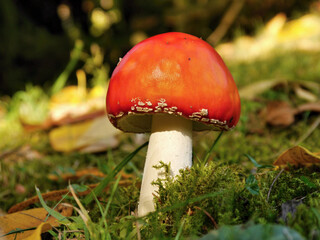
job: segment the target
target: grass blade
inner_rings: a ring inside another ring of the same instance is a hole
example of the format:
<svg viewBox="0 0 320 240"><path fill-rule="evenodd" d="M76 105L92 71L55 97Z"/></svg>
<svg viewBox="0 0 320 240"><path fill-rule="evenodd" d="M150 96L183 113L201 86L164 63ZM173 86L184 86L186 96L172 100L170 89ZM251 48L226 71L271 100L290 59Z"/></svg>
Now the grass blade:
<svg viewBox="0 0 320 240"><path fill-rule="evenodd" d="M106 217L110 207L112 201L116 190L118 186L120 180L120 176L119 176L116 181L114 185L113 186L108 202L104 211L102 215L102 218L100 219L106 219Z"/></svg>
<svg viewBox="0 0 320 240"><path fill-rule="evenodd" d="M270 165L262 165L258 163L257 162L253 157L248 154L244 154L254 165L255 167L259 169L268 168L274 168L274 166Z"/></svg>
<svg viewBox="0 0 320 240"><path fill-rule="evenodd" d="M131 153L117 165L115 169L106 177L102 180L100 184L94 189L93 188L93 192L86 196L86 197L84 200L85 205L90 204L94 199L94 198L93 194L96 194L94 195L99 196L103 190L114 178L129 161L143 148L148 145L148 141L140 146Z"/></svg>
<svg viewBox="0 0 320 240"><path fill-rule="evenodd" d="M59 221L64 224L69 223L70 223L68 219L64 216L58 212L50 208L45 202L41 194L40 190L36 187L35 187L37 195L39 199L41 204L46 211L55 218Z"/></svg>
<svg viewBox="0 0 320 240"><path fill-rule="evenodd" d="M179 240L182 233L185 222L184 220L183 220L180 226L177 234L174 240Z"/></svg>
<svg viewBox="0 0 320 240"><path fill-rule="evenodd" d="M213 151L215 145L216 145L223 133L223 131L221 131L218 136L215 140L211 147L207 153L204 159L203 163L206 164L209 158Z"/></svg>

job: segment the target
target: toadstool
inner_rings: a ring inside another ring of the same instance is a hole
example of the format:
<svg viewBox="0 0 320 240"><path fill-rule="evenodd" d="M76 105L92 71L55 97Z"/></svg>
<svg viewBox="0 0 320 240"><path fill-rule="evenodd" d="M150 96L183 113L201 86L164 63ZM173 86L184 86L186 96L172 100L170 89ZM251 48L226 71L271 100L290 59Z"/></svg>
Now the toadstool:
<svg viewBox="0 0 320 240"><path fill-rule="evenodd" d="M182 168L192 167L192 131L215 130L229 130L235 127L239 119L240 113L240 100L237 88L232 76L218 53L207 43L199 38L188 34L176 32L170 32L151 37L137 44L122 58L113 72L109 85L106 101L107 114L109 119L114 126L125 132L143 133L151 132L142 181L138 210L138 215L143 216L154 210L153 193L158 189L151 183L161 175L161 170L153 168L161 161L170 165L170 174L175 177Z"/></svg>

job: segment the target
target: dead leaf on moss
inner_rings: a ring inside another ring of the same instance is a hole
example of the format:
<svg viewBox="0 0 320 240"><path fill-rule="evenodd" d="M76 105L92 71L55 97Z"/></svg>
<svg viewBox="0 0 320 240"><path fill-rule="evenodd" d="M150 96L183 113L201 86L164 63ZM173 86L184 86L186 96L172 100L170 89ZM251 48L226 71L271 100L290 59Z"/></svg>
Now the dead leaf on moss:
<svg viewBox="0 0 320 240"><path fill-rule="evenodd" d="M295 146L283 152L273 164L273 165L281 167L285 167L289 165L295 166L299 166L308 167L316 164L320 164L320 154L318 153L313 153L311 152L307 149L303 147L299 146Z"/></svg>
<svg viewBox="0 0 320 240"><path fill-rule="evenodd" d="M31 238L31 236L36 236L40 233L48 231L52 226L56 227L60 225L57 219L52 216L48 216L48 212L43 208L36 208L14 213L8 214L0 217L0 232L3 234L9 233L11 231L18 229L24 229L35 228L39 226L39 229L34 230L26 231L20 233L8 235L4 237L0 237L0 239L4 239L8 240L13 239L24 239L28 237L31 239L38 239L36 238ZM72 215L73 209L69 207L65 206L59 205L56 210L62 215L67 217Z"/></svg>

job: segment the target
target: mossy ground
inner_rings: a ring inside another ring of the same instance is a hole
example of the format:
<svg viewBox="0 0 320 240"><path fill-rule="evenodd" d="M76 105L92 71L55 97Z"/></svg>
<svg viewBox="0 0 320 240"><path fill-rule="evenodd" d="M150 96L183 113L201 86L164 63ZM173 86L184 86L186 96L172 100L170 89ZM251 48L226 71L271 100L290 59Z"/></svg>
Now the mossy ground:
<svg viewBox="0 0 320 240"><path fill-rule="evenodd" d="M142 239L172 239L178 234L186 238L197 238L213 229L227 225L244 224L250 222L254 224L276 223L286 225L295 230L308 239L319 239L320 219L320 172L318 168L306 169L302 168L283 171L275 182L280 170L268 169L256 169L244 154L251 155L259 164L271 164L285 150L299 143L313 152L320 152L320 132L318 127L304 140L299 142L300 138L310 127L318 115L307 113L296 118L295 124L285 127L276 127L265 125L258 115L269 100L287 100L294 106L302 102L290 89L288 91L281 88L271 89L251 100L242 99L242 113L240 121L235 130L224 134L215 147L214 152L207 163L201 162L218 133L208 132L194 134L194 166L190 169L184 170L174 182L170 177L158 181L159 191L156 197L157 212L141 220L139 233ZM64 181L50 181L48 175L55 172L72 171L85 167L95 166L107 173L137 146L132 134L126 134L117 148L101 154L62 154L54 152L49 146L46 132L29 135L4 133L7 137L7 141L2 141L0 148L4 149L27 143L42 154L42 158L28 160L24 157L15 155L14 150L9 157L0 162L1 175L0 180L0 206L5 212L11 206L27 198L35 195L34 186L38 186L42 192L66 188L69 184ZM294 52L279 54L269 58L245 63L227 63L236 81L239 88L260 80L283 78L289 80L306 80L320 83L320 60L319 53ZM85 206L90 213L92 229L97 229L95 239L99 239L99 234L105 233L113 239L137 239L136 220L133 215L137 204L139 192L139 177L129 187L118 186L114 193L107 216L107 229L99 224L102 215L96 203ZM301 199L302 203L297 209L296 213L285 221L281 218L282 204L294 199ZM125 172L136 173L135 169L142 170L146 151L144 148L125 168ZM254 176L259 187L258 194L252 194L246 187L249 176ZM87 184L100 181L102 179L81 179L72 183ZM109 194L105 194L99 199L104 207L108 202ZM23 185L25 192L17 191L17 184ZM315 88L314 94L320 95Z"/></svg>

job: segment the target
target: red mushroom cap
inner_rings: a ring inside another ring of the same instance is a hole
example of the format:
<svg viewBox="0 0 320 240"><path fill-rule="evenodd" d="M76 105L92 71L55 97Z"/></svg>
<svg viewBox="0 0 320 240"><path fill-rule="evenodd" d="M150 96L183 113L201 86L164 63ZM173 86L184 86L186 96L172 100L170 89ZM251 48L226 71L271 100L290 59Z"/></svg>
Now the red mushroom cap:
<svg viewBox="0 0 320 240"><path fill-rule="evenodd" d="M118 64L113 73L110 82L106 102L108 117L114 126L126 132L150 132L152 115L162 113L177 115L193 120L193 130L199 131L204 130L229 130L237 124L240 116L240 100L237 88L231 74L223 61L216 51L206 42L194 36L184 33L172 32L154 36L141 42L131 49Z"/></svg>

